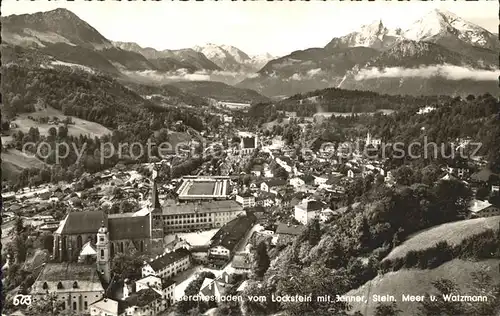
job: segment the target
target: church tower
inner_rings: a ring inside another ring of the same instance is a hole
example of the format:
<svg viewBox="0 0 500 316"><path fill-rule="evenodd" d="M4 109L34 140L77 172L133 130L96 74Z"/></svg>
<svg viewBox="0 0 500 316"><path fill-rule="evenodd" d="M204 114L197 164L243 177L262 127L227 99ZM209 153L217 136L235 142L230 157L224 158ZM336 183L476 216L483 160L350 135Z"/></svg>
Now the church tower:
<svg viewBox="0 0 500 316"><path fill-rule="evenodd" d="M96 245L97 251L97 256L96 260L98 273L101 273L105 281L108 282L110 281L111 267L110 253L109 234L107 229L103 224L99 229L97 235L97 241Z"/></svg>
<svg viewBox="0 0 500 316"><path fill-rule="evenodd" d="M159 201L157 185L156 179L157 175L157 171L155 168L153 171L153 180L151 199L150 222L150 229L151 249L150 247L152 253L162 254L164 251L164 226L162 213L162 209Z"/></svg>

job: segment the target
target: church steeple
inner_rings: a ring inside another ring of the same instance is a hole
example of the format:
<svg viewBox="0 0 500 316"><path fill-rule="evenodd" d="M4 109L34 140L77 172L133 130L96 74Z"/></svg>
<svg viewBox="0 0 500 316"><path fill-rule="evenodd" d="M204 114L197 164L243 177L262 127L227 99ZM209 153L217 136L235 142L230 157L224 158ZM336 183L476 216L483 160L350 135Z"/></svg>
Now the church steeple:
<svg viewBox="0 0 500 316"><path fill-rule="evenodd" d="M159 197L156 179L158 172L156 168L153 169L152 179L151 210L149 214L150 218L150 239L151 249L150 249L152 253L163 253L164 249L163 247L164 237L164 225L162 213L162 209L159 201Z"/></svg>
<svg viewBox="0 0 500 316"><path fill-rule="evenodd" d="M96 245L97 251L97 269L102 275L105 281L108 282L110 281L111 267L110 248L109 239L109 235L107 227L105 226L103 222L97 233L97 241Z"/></svg>
<svg viewBox="0 0 500 316"><path fill-rule="evenodd" d="M157 184L155 179L153 179L153 183L151 199L153 211L161 208L160 202L159 201Z"/></svg>

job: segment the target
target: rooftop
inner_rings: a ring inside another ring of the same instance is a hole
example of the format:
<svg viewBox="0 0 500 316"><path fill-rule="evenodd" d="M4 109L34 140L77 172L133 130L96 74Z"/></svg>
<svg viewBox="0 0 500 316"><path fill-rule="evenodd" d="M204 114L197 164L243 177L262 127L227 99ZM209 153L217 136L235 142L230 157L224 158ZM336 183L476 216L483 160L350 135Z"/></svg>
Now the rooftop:
<svg viewBox="0 0 500 316"><path fill-rule="evenodd" d="M137 239L142 239L149 238L149 225L150 225L148 216L142 216L140 217L133 217L111 218L108 219L108 226L109 236L110 240Z"/></svg>
<svg viewBox="0 0 500 316"><path fill-rule="evenodd" d="M232 263L232 267L238 269L251 269L252 263L252 261L250 259L250 255L247 253L238 253L234 255Z"/></svg>
<svg viewBox="0 0 500 316"><path fill-rule="evenodd" d="M295 236L300 235L305 228L305 226L301 225L292 225L284 223L279 223L277 228L276 230L276 234L293 235Z"/></svg>
<svg viewBox="0 0 500 316"><path fill-rule="evenodd" d="M221 246L231 251L232 251L238 242L244 237L248 230L252 227L256 220L255 215L249 214L245 216L240 216L236 218L229 222L225 225L212 237L211 242L211 247Z"/></svg>
<svg viewBox="0 0 500 316"><path fill-rule="evenodd" d="M96 233L101 226L103 222L106 223L106 214L101 211L83 211L81 212L72 212L68 214L66 219L62 222L62 226L61 233L66 235L73 234Z"/></svg>
<svg viewBox="0 0 500 316"><path fill-rule="evenodd" d="M150 289L144 289L132 294L125 300L126 304L130 307L135 306L142 307L148 305L155 300L160 299L161 297L162 296L152 289L148 288Z"/></svg>
<svg viewBox="0 0 500 316"><path fill-rule="evenodd" d="M190 255L189 251L183 248L182 248L172 252L163 254L163 255L157 257L151 261L147 263L154 271L158 271L177 261L178 261L185 257Z"/></svg>
<svg viewBox="0 0 500 316"><path fill-rule="evenodd" d="M59 290L84 291L91 292L104 291L104 289L98 274L94 265L89 265L77 263L47 263L40 273L32 288L33 292L36 293L45 292L44 283L47 283L48 289L57 289L58 283L60 282L63 288ZM76 280L77 287L73 288Z"/></svg>
<svg viewBox="0 0 500 316"><path fill-rule="evenodd" d="M300 204L295 207L298 207L309 212L321 210L325 208L325 204L323 202L315 200L303 200Z"/></svg>
<svg viewBox="0 0 500 316"><path fill-rule="evenodd" d="M222 200L218 201L204 201L199 203L195 202L179 203L178 205L173 201L167 201L163 206L163 215L177 215L197 213L204 213L227 212L242 211L243 209L238 203L233 200Z"/></svg>

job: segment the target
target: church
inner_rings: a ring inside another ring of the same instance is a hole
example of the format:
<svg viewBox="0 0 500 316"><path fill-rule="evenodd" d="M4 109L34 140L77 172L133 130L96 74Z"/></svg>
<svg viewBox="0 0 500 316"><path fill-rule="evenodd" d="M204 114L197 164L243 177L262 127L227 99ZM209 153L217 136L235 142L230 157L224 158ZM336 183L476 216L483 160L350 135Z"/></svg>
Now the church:
<svg viewBox="0 0 500 316"><path fill-rule="evenodd" d="M84 246L88 243L92 245L97 245L97 235L98 231L101 227L105 227L109 237L109 255L111 260L117 253L127 253L131 251L145 252L155 254L160 254L164 252L164 229L162 219L162 210L159 202L156 182L153 182L152 197L152 204L150 210L144 215L134 216L134 213L114 214L108 215L103 211L75 212L69 213L54 233L53 256L53 260L61 262L76 262Z"/></svg>

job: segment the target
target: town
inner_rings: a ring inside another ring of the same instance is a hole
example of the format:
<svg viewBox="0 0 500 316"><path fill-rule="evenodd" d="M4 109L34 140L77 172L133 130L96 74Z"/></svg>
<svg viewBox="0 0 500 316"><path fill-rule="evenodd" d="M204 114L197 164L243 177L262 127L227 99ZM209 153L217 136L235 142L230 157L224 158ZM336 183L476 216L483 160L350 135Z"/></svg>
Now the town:
<svg viewBox="0 0 500 316"><path fill-rule="evenodd" d="M2 189L1 316L436 316L441 315L500 316L500 99L498 93L498 3L490 1L422 2L369 1L363 2L252 1L215 3L163 1L79 1L4 1L2 8L1 163Z"/></svg>
<svg viewBox="0 0 500 316"><path fill-rule="evenodd" d="M186 310L196 302L182 301L185 295L197 295L210 303L206 307L216 307L216 302L226 295L242 293L253 274L269 266L269 253L275 252L292 243L313 223L330 223L359 206L359 201L342 207L346 191L356 182L376 179L388 187L397 185L398 175L384 167L383 161L365 158L359 150L359 145L377 148L383 141L370 135L338 145L327 144L315 150L314 140L300 148L286 145L281 137L233 129L235 133L226 135L225 141L232 142L220 158L214 158L191 171L191 175L174 178L171 166L172 157L156 162L115 167L95 174L84 174L78 182L41 185L3 194L4 204L2 239L8 254L2 269L7 277L22 271L23 279L5 283L16 282L17 286L9 291L13 295L30 293L34 305L39 300L46 301L48 293L60 310L92 315L146 315L162 315L180 306ZM460 181L485 196L498 196L498 182L491 183L492 173L479 161L470 160L469 164L461 167L447 166L438 171L436 181ZM470 218L500 216L500 206L477 198L470 201ZM20 256L18 246L8 247L16 241L20 233L31 243L22 245L24 253ZM290 121L296 119L296 113L286 113ZM226 119L225 129L232 125ZM345 148L356 148L351 153Z"/></svg>

